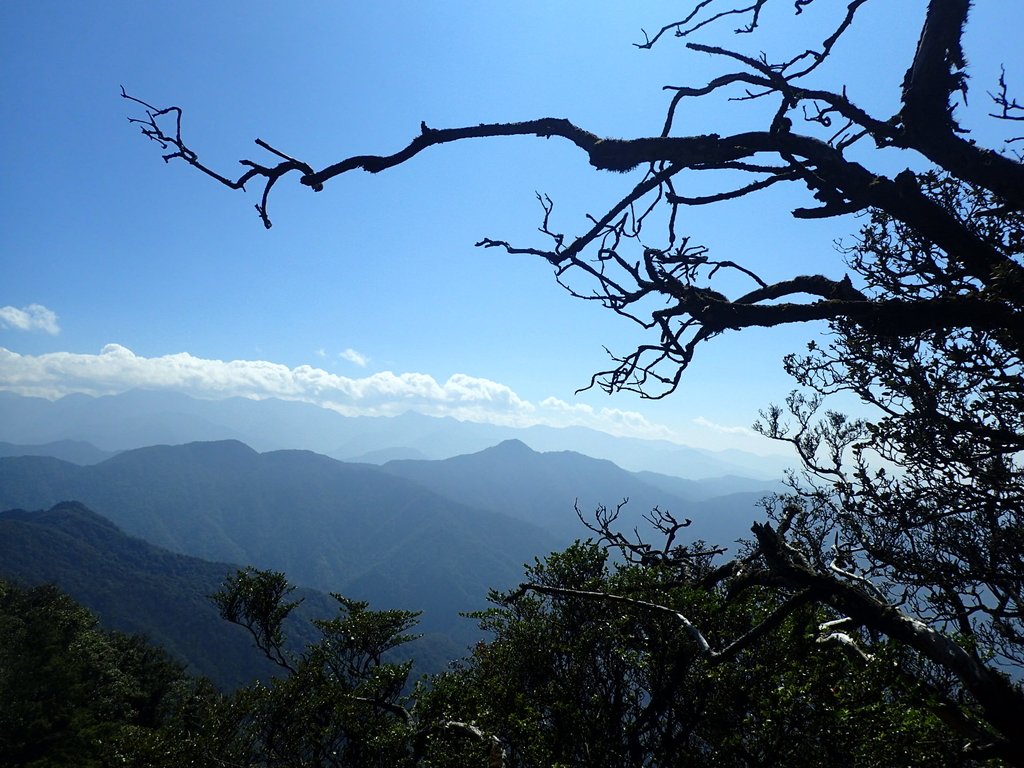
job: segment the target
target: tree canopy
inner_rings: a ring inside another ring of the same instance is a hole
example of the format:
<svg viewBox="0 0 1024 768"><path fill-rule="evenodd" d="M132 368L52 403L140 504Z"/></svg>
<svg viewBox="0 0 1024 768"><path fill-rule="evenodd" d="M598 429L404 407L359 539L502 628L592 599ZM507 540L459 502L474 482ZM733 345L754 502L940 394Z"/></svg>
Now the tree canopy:
<svg viewBox="0 0 1024 768"><path fill-rule="evenodd" d="M188 728L191 711L201 702L212 701L214 690L207 682L185 676L183 666L140 637L101 630L94 616L52 585L23 588L0 579L0 745L0 763L13 766L103 766L115 764L158 765L188 764L153 759L169 752L158 735L172 718Z"/></svg>
<svg viewBox="0 0 1024 768"><path fill-rule="evenodd" d="M792 492L767 502L769 521L753 525L751 543L738 556L710 567L703 560L720 550L679 543L686 528L664 512L653 515L664 542L634 540L615 529L615 512L602 511L591 525L597 538L643 568L660 568L731 607L765 592L773 609L758 620L719 634L703 623L699 610L675 609L669 591L635 599L607 581L591 587L526 582L518 595L575 596L613 618L623 605L671 617L688 650L708 663L738 663L750 647L773 643L799 618L814 641L861 660L844 674L855 680L870 675L898 645L897 668L924 689L949 728L963 737L963 755L1021 763L1024 752L1024 510L1024 383L1020 374L1024 334L1024 167L1012 149L1024 112L1004 77L989 85L993 119L1007 128L1007 147L986 147L959 125L957 110L973 91L962 41L972 8L968 0L929 0L921 10L919 43L902 61L905 73L894 114L874 114L849 98L843 83L849 73L832 66L838 50L851 46L865 57L879 55L857 37L858 24L873 0L850 0L817 47L775 58L744 52L742 40L755 39L770 0L742 5L706 0L681 4L680 15L637 44L645 49L681 40L692 53L721 58L731 70L707 83L672 84L660 135L628 138L601 137L561 117L447 128L425 125L405 148L388 155L351 155L319 169L257 139L270 161L242 160L243 174L228 176L204 164L183 136L181 108L158 108L126 93L145 113L130 119L165 150L164 160L181 160L230 188L263 185L257 214L268 228L270 192L286 176L317 192L349 171L385 172L440 144L515 135L562 138L584 152L595 170L623 173L624 194L605 212L588 218L582 235L568 236L555 223L554 202L542 196L541 242L525 245L485 237L477 245L543 258L574 297L596 302L649 330L649 340L593 376L592 385L658 399L674 391L699 346L724 333L824 319L830 335L785 363L802 389L766 411L758 426L768 436L792 443L804 469L791 477ZM799 219L837 218L860 231L843 246L848 275L831 279L809 265L782 279L765 280L737 256L717 257L681 232L680 210L752 195L782 183L807 188L808 202L791 213ZM745 101L764 123L756 130L687 135L681 115L714 93ZM872 409L870 419L851 419L823 407L824 399L840 391L852 392ZM713 193L689 191L695 175L718 185ZM795 0L793 25L814 0ZM1020 24L1020 10L1006 8L1006 24ZM735 47L724 36L739 24Z"/></svg>
<svg viewBox="0 0 1024 768"><path fill-rule="evenodd" d="M766 589L750 589L735 597L701 588L699 578L684 582L673 567L612 562L607 553L589 541L535 563L525 573L532 593L492 594L495 607L478 615L494 639L477 646L470 660L437 686L456 708L507 743L512 765L662 766L667 765L738 766L771 765L961 765L964 737L951 733L928 705L932 694L905 670L913 655L898 643L880 643L874 665L816 642L814 626L827 619L827 612L807 601L789 611L761 641L717 657L703 652L679 626L678 613L699 624L711 643L726 643L766 620L787 599ZM712 568L710 558L698 558L692 576L706 577ZM587 593L615 595L614 603L590 597Z"/></svg>

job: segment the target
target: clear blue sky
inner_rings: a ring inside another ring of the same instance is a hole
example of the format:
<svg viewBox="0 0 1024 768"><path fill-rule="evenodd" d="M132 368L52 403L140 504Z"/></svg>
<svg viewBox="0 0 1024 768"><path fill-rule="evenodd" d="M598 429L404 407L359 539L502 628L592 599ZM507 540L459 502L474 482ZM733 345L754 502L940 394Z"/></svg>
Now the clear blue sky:
<svg viewBox="0 0 1024 768"><path fill-rule="evenodd" d="M201 396L270 395L332 403L348 413L396 413L406 408L500 422L577 423L715 447L757 447L742 429L791 388L779 360L818 332L814 327L727 336L703 349L679 392L662 402L574 391L607 363L603 346L623 353L644 337L623 319L564 294L544 262L472 248L483 235L538 246L536 190L554 198L559 227L574 234L619 198L631 179L592 172L582 154L559 140L515 139L480 141L438 148L382 176L359 174L336 180L321 195L284 181L270 203L275 228L265 232L253 209L257 194L228 191L179 163L166 166L125 118L136 111L119 97L119 85L151 103L184 107L186 136L205 162L232 174L258 137L319 167L351 154L394 152L414 136L422 119L434 127L563 116L600 135L631 137L659 132L667 99L662 84L703 84L722 65L669 39L651 52L630 45L680 12L681 3L487 2L117 2L90 3L12 0L0 4L0 152L0 388L49 396L78 391L101 394L137 386L166 387ZM768 277L817 272L840 276L845 270L831 243L855 231L855 220L795 223L785 212L807 200L795 189L690 213L684 225L717 256L749 263ZM837 60L852 97L887 117L894 110L898 84L913 52L923 0L875 1ZM990 0L977 10L967 50L975 70L972 108L982 112L1002 62L1024 82L1011 0ZM720 28L703 39L773 52L791 44L792 3L776 0L762 37L737 41ZM683 117L688 130L728 132L750 124L746 106L695 101ZM800 29L816 40L827 11L847 4L819 2L803 14Z"/></svg>

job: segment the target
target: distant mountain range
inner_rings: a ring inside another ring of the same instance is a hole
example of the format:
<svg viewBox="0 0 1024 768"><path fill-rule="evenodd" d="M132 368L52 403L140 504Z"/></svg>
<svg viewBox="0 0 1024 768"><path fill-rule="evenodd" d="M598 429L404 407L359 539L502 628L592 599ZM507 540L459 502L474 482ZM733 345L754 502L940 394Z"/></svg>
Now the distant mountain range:
<svg viewBox="0 0 1024 768"><path fill-rule="evenodd" d="M488 590L512 588L521 578L524 564L590 535L575 512L590 520L599 504L611 508L628 498L618 522L622 530L649 530L643 516L656 506L692 523L687 536L726 546L749 533L757 499L779 488L780 465L751 454L704 451L664 442L623 439L581 428L516 430L411 414L395 418L348 418L312 405L274 400L199 400L176 394L137 391L111 397L69 396L55 401L0 394L0 509L26 510L0 515L0 574L30 581L53 580L119 630L143 631L229 688L253 673L247 635L234 634L238 649L221 636L239 629L223 625L205 598L237 564L284 571L292 582L320 592L306 599L311 608L323 605L328 590L369 601L373 607L424 611L419 629L429 636L411 650L434 671L480 637L476 625L458 614L485 607ZM213 656L246 659L237 665L203 662L202 638L208 638ZM166 616L147 609L166 605ZM193 639L174 633L188 627Z"/></svg>
<svg viewBox="0 0 1024 768"><path fill-rule="evenodd" d="M26 456L30 455L49 456L76 464L84 465L95 464L113 456L115 452L101 450L89 442L76 440L60 440L38 445L19 445L0 441L0 457Z"/></svg>
<svg viewBox="0 0 1024 768"><path fill-rule="evenodd" d="M626 530L643 526L642 515L656 505L695 521L691 535L725 544L746 533L756 513L752 504L769 489L709 497L709 487L718 487L721 481L699 482L626 472L610 462L569 452L537 453L521 442L509 441L475 454L438 461L394 461L382 466L346 463L307 451L274 451L261 454L235 440L127 450L97 464L83 466L45 456L0 457L0 508L43 509L66 500L79 500L130 534L171 551L215 561L241 563L284 571L294 583L370 601L375 606L425 610L422 628L468 642L475 635L471 625L458 617L459 612L481 608L489 588L510 588L522 575L522 564L590 535L575 516L574 504L588 517L598 504L612 506L629 497L621 523Z"/></svg>
<svg viewBox="0 0 1024 768"><path fill-rule="evenodd" d="M272 399L258 400L239 398L200 400L176 393L139 390L101 398L74 394L53 401L0 392L0 440L19 445L39 445L63 440L86 441L104 451L112 452L154 445L235 439L258 450L307 449L343 460L381 464L394 459L442 459L483 450L509 439L518 439L538 451L573 451L609 460L630 471L651 471L692 479L710 478L731 475L767 480L779 478L792 461L737 451L714 452L668 442L622 438L580 427L559 429L537 426L521 429L430 417L410 412L394 418L348 417L310 404Z"/></svg>
<svg viewBox="0 0 1024 768"><path fill-rule="evenodd" d="M79 500L130 534L178 553L284 571L294 583L371 601L374 606L425 610L423 628L457 637L471 630L457 613L481 607L489 587L509 587L519 578L523 562L557 548L558 540L541 529L510 517L467 507L370 465L346 464L311 452L281 451L260 454L237 441L137 448L92 466L79 466L48 457L27 456L0 459L0 508L41 509L64 500Z"/></svg>
<svg viewBox="0 0 1024 768"><path fill-rule="evenodd" d="M626 500L618 522L623 531L648 528L642 517L657 506L681 519L693 519L693 535L724 544L748 533L755 503L776 486L772 483L741 478L694 481L649 472L632 474L611 462L568 451L538 453L519 440L510 440L479 452L437 461L394 460L381 466L382 471L410 480L441 495L484 510L507 515L547 530L564 544L590 536L574 510L589 522L598 506L612 508Z"/></svg>

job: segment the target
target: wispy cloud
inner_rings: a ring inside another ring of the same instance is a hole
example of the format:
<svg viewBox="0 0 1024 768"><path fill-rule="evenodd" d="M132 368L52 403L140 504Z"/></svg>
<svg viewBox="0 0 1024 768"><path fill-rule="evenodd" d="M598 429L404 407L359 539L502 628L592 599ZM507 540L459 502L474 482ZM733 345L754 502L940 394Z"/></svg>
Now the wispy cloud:
<svg viewBox="0 0 1024 768"><path fill-rule="evenodd" d="M354 349L350 348L347 348L339 354L340 357L351 362L360 367L366 367L369 359Z"/></svg>
<svg viewBox="0 0 1024 768"><path fill-rule="evenodd" d="M0 329L12 329L29 331L34 330L41 330L52 335L57 335L60 331L56 313L41 304L32 304L21 309L11 306L0 307Z"/></svg>
<svg viewBox="0 0 1024 768"><path fill-rule="evenodd" d="M674 439L672 431L630 411L569 403L552 397L535 404L523 398L505 384L457 372L442 383L424 373L383 371L359 378L342 376L308 365L292 367L262 360L210 360L183 353L145 358L118 344L107 344L98 355L61 352L38 355L22 355L0 347L0 388L26 395L54 398L77 392L96 396L114 394L137 388L178 391L200 398L239 396L258 398L272 397L313 403L349 415L396 415L410 410L434 416L449 416L462 420L521 427L542 423L551 426L586 426L623 436Z"/></svg>
<svg viewBox="0 0 1024 768"><path fill-rule="evenodd" d="M638 412L605 407L596 409L589 405L580 403L571 404L552 396L541 401L540 406L558 426L568 426L576 424L592 427L623 436L636 436L653 439L678 440L678 436L666 426L654 423ZM561 415L561 419L555 418L555 414Z"/></svg>
<svg viewBox="0 0 1024 768"><path fill-rule="evenodd" d="M716 423L702 416L693 419L692 421L699 426L721 433L749 436L754 436L758 434L748 427L738 426L729 426Z"/></svg>
<svg viewBox="0 0 1024 768"><path fill-rule="evenodd" d="M314 352L317 356L321 358L325 358L327 354L325 349L321 347L321 348L316 349Z"/></svg>

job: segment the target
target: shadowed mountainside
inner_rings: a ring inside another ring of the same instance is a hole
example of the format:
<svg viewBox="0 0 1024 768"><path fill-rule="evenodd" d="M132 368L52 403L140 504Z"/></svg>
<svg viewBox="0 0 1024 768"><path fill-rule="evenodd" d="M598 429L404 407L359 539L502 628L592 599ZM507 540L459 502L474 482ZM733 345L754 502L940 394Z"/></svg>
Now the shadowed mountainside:
<svg viewBox="0 0 1024 768"><path fill-rule="evenodd" d="M656 506L677 516L695 520L694 533L709 541L728 542L749 533L749 525L754 516L754 503L771 489L774 484L738 478L730 489L730 478L713 481L691 481L649 473L630 473L609 462L568 451L537 453L519 440L510 440L480 452L438 461L393 460L382 466L383 471L416 482L440 494L475 507L511 516L551 532L564 546L576 539L590 536L573 510L576 505L588 521L599 504L612 508L628 497L628 503L622 508L619 523L624 530L647 527L642 516Z"/></svg>
<svg viewBox="0 0 1024 768"><path fill-rule="evenodd" d="M471 508L368 465L350 465L305 451L282 451L260 454L235 441L129 450L94 466L78 466L47 457L0 458L0 508L39 509L70 499L81 501L131 534L173 551L212 560L236 562L284 571L293 582L370 601L375 608L423 609L423 631L440 631L469 641L474 634L471 622L458 618L458 612L482 607L489 588L506 588L518 581L523 563L556 548L556 540L540 529L504 515Z"/></svg>
<svg viewBox="0 0 1024 768"><path fill-rule="evenodd" d="M110 522L77 502L64 502L44 511L9 510L0 514L0 576L28 585L54 583L96 614L106 628L143 635L189 665L190 672L205 676L226 690L247 684L257 677L267 680L278 668L253 649L248 632L221 619L214 605L207 599L238 566L176 554L128 536ZM335 608L327 595L303 588L294 594L304 602L287 624L294 648L316 639L308 618L329 616Z"/></svg>
<svg viewBox="0 0 1024 768"><path fill-rule="evenodd" d="M226 575L234 573L239 566L177 554L124 534L116 525L77 502L63 502L45 511L8 510L0 513L0 576L29 586L52 582L96 614L105 628L144 635L187 664L190 672L205 676L227 691L247 684L256 678L266 680L282 671L255 648L247 631L222 619L207 596L220 588ZM289 650L296 651L321 637L309 620L335 616L338 605L327 593L297 586L290 599L302 601L285 623ZM401 650L401 658L415 656L414 674L440 672L465 649L442 634L427 634Z"/></svg>

